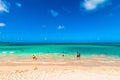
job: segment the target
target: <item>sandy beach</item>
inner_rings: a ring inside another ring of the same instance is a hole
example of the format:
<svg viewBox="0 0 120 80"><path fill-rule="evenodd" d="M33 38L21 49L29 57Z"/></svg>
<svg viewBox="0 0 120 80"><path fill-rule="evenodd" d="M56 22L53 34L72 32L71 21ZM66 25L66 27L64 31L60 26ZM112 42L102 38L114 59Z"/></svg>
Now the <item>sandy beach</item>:
<svg viewBox="0 0 120 80"><path fill-rule="evenodd" d="M31 65L27 66L23 65L24 66L0 66L0 80L120 80L120 75L119 77L120 72L120 68L118 67L101 66L97 67L90 67L74 66L64 66L50 65L46 65L42 66L44 65L38 66L39 65L34 66L36 65Z"/></svg>
<svg viewBox="0 0 120 80"><path fill-rule="evenodd" d="M43 61L38 60L34 61L35 60L31 60L25 61L27 60L19 61L12 61L0 62L0 80L120 80L120 60L118 59L107 59L103 57L95 57L91 59L87 58L89 59L81 58L83 59L63 60L50 60L49 58L47 62L47 60Z"/></svg>

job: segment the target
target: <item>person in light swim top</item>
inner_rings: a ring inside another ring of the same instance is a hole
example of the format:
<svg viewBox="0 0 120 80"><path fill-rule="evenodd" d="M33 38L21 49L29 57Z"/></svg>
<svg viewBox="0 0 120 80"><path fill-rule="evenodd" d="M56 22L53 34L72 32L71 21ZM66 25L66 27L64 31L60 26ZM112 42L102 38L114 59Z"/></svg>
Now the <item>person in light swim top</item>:
<svg viewBox="0 0 120 80"><path fill-rule="evenodd" d="M32 55L32 59L35 60L37 60L37 57L34 55Z"/></svg>

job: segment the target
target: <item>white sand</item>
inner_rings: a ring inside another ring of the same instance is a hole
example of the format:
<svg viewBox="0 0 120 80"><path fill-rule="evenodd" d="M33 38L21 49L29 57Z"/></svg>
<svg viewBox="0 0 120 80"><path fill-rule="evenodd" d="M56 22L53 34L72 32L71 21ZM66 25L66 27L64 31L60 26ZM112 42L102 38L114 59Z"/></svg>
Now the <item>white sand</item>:
<svg viewBox="0 0 120 80"><path fill-rule="evenodd" d="M25 66L0 66L0 80L120 80L120 70L119 66L117 67L110 67L106 66L96 67L85 67L74 65L75 66L70 65L72 66L66 66L68 65L64 66L48 65L43 65L39 66L39 65L34 66L36 65L31 65L27 66L23 65Z"/></svg>
<svg viewBox="0 0 120 80"><path fill-rule="evenodd" d="M48 57L44 59L38 58L38 60L37 61L31 60L31 58L23 59L23 57L20 61L17 57L11 56L13 57L7 57L1 56L0 59L1 59L0 64L0 80L120 80L120 59L118 58L107 58L103 56L102 57L98 56L100 57L93 56L92 58L88 58L74 59L69 58L71 59L64 58L60 59L51 59L51 57ZM26 58L26 56L24 57Z"/></svg>

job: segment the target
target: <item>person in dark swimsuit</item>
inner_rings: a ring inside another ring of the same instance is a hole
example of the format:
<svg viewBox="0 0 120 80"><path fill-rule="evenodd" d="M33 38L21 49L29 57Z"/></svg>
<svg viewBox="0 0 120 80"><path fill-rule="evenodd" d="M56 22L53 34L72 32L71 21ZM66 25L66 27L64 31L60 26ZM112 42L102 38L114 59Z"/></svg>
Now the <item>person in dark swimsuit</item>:
<svg viewBox="0 0 120 80"><path fill-rule="evenodd" d="M79 58L80 58L80 53L78 51L76 57Z"/></svg>
<svg viewBox="0 0 120 80"><path fill-rule="evenodd" d="M63 58L65 56L63 51L62 54Z"/></svg>

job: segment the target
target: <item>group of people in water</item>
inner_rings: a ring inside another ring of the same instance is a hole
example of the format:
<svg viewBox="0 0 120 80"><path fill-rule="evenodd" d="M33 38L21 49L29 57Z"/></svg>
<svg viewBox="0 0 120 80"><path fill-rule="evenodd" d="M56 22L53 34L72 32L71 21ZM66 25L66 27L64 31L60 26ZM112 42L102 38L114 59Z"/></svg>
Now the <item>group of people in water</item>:
<svg viewBox="0 0 120 80"><path fill-rule="evenodd" d="M76 52L76 58L80 58L81 56L79 52ZM32 55L32 59L35 60L37 60L37 57L34 55ZM63 51L62 53L62 57L66 56L65 55Z"/></svg>

